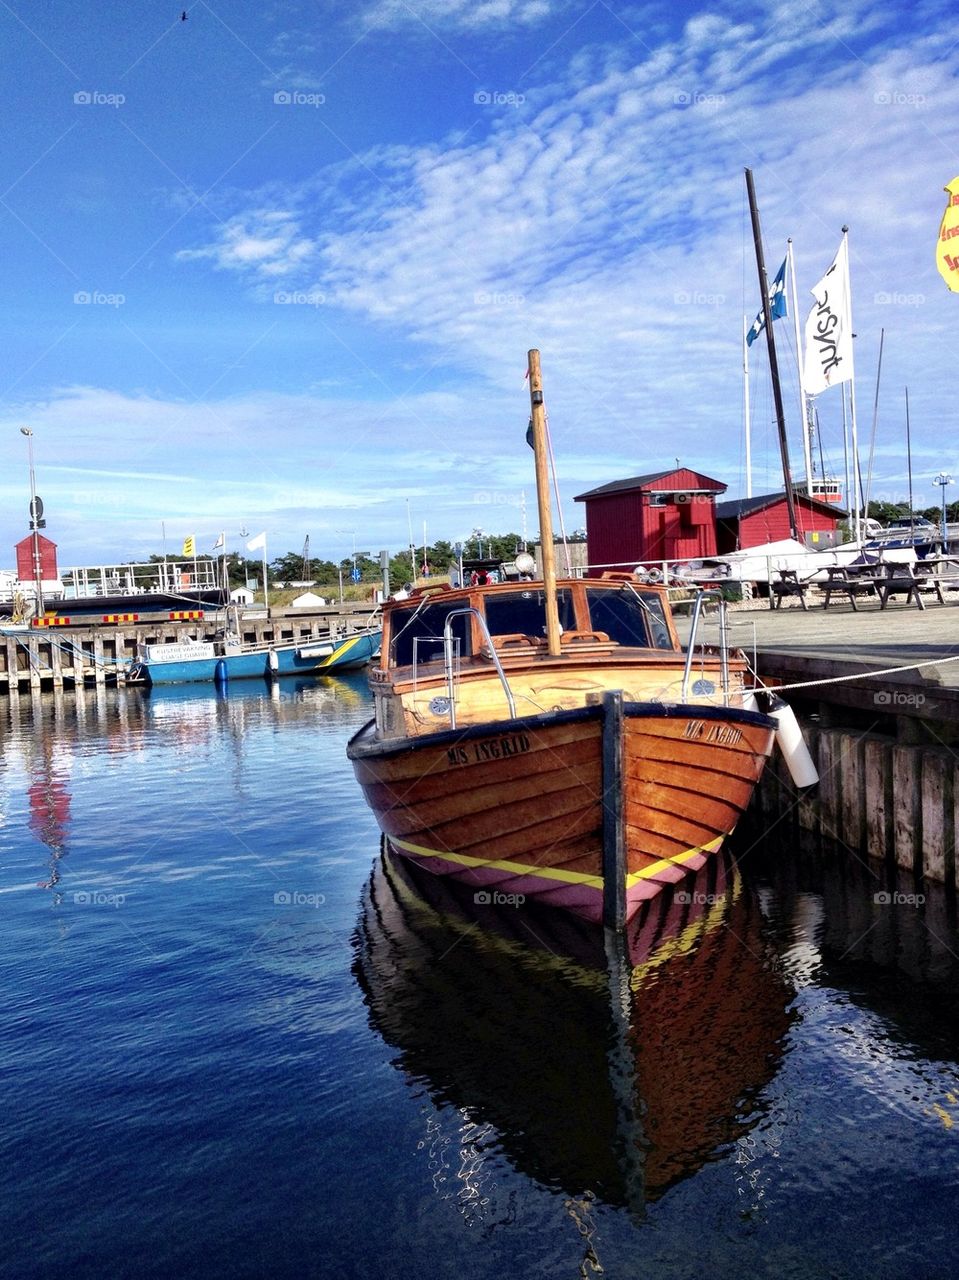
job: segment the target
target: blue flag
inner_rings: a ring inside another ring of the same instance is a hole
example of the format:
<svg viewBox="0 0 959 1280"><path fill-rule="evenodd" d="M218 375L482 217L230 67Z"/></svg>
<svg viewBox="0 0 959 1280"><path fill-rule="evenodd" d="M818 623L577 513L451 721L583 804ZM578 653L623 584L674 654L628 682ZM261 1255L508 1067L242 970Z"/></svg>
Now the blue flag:
<svg viewBox="0 0 959 1280"><path fill-rule="evenodd" d="M773 320L787 316L787 305L785 287L786 258L782 264L769 290L769 299L771 314ZM763 312L761 309L746 336L747 346L750 346L763 330L765 322Z"/></svg>

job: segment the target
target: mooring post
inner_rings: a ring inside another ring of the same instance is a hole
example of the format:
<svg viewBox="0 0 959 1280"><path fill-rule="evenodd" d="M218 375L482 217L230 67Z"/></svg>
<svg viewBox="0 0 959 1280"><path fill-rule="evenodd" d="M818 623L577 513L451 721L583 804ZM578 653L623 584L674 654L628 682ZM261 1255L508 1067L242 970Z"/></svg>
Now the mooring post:
<svg viewBox="0 0 959 1280"><path fill-rule="evenodd" d="M606 927L620 931L626 927L626 856L623 805L623 695L621 691L606 691L603 697L602 765L603 805L603 922Z"/></svg>

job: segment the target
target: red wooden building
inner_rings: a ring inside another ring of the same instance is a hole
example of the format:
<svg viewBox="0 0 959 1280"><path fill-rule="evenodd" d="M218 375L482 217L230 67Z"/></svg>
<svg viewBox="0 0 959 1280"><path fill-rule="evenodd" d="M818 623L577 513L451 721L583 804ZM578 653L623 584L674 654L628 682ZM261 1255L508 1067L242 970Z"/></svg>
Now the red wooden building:
<svg viewBox="0 0 959 1280"><path fill-rule="evenodd" d="M643 562L707 557L716 554L715 500L717 495L726 492L725 484L685 467L677 468L612 482L576 496L586 507L588 561L591 566L629 566Z"/></svg>
<svg viewBox="0 0 959 1280"><path fill-rule="evenodd" d="M34 534L31 533L15 545L17 577L22 582L33 583L36 577L34 558ZM59 577L57 563L57 545L42 534L36 534L40 561L41 577L44 582L57 581Z"/></svg>
<svg viewBox="0 0 959 1280"><path fill-rule="evenodd" d="M791 534L785 492L769 494L731 500L716 505L718 553L721 554L791 538ZM848 514L835 504L821 501L796 490L794 496L800 539L810 546L826 548L836 542L838 523Z"/></svg>

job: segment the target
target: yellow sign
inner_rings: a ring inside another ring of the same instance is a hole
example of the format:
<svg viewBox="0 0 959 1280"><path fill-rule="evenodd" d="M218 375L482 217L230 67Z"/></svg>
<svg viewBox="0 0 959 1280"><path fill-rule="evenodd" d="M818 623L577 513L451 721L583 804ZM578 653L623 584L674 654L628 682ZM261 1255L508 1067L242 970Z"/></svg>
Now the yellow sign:
<svg viewBox="0 0 959 1280"><path fill-rule="evenodd" d="M186 557L195 556L195 539L192 535L185 538L183 544L182 555Z"/></svg>
<svg viewBox="0 0 959 1280"><path fill-rule="evenodd" d="M949 197L941 223L936 255L938 269L950 290L959 293L959 176L948 184L945 189Z"/></svg>

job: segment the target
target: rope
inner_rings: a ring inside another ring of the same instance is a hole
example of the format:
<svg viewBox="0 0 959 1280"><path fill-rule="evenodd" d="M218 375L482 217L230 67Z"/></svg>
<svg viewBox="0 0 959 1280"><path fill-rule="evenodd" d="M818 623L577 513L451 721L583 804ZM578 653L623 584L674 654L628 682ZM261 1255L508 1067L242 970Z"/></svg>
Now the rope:
<svg viewBox="0 0 959 1280"><path fill-rule="evenodd" d="M548 415L544 413L544 421L553 485L555 493L567 572L567 576L572 577L572 570L568 539L566 533L555 462Z"/></svg>
<svg viewBox="0 0 959 1280"><path fill-rule="evenodd" d="M846 675L779 686L764 686L776 693L835 684L868 677L877 677L918 670L924 667L959 661L959 655L931 658L915 664L888 668L863 671Z"/></svg>

